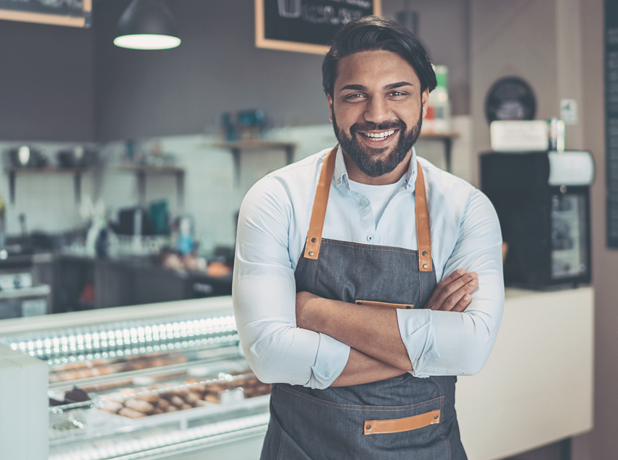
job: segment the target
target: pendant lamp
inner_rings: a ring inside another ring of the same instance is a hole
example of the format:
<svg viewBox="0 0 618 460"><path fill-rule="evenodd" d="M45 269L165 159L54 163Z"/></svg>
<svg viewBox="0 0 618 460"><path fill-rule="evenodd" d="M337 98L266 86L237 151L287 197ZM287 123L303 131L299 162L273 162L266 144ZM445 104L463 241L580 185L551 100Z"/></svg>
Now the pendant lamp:
<svg viewBox="0 0 618 460"><path fill-rule="evenodd" d="M124 48L147 50L157 50L174 48L180 45L181 41L178 35L175 21L171 13L162 0L133 0L122 15L118 23L116 37L114 41L114 45Z"/></svg>

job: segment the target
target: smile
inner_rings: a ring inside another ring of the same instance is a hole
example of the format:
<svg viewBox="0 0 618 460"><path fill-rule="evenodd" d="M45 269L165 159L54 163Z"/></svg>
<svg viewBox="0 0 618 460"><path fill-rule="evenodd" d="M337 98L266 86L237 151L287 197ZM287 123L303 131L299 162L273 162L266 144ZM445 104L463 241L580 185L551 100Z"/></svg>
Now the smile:
<svg viewBox="0 0 618 460"><path fill-rule="evenodd" d="M398 131L394 129L392 130L385 131L379 132L361 132L362 135L371 140L378 141L384 140L390 137Z"/></svg>

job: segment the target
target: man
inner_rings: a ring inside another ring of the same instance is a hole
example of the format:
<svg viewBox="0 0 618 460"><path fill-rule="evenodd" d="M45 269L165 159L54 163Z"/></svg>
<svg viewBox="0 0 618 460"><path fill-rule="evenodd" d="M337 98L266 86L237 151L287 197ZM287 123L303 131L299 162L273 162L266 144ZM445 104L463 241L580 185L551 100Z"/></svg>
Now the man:
<svg viewBox="0 0 618 460"><path fill-rule="evenodd" d="M243 349L252 369L262 381L275 383L271 399L271 418L261 459L465 459L454 407L455 376L476 374L485 363L496 337L504 302L501 257L501 237L497 217L488 199L471 185L416 157L413 145L418 137L430 92L436 84L434 71L420 43L405 29L385 18L367 17L347 24L337 35L323 65L323 84L339 146L315 155L266 176L248 192L240 212L234 282L234 302L237 325Z"/></svg>

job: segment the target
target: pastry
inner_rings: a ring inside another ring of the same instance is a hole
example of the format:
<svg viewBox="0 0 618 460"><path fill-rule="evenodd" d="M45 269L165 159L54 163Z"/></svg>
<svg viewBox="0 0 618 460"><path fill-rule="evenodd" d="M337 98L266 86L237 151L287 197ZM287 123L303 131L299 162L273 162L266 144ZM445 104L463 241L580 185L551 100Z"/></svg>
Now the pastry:
<svg viewBox="0 0 618 460"><path fill-rule="evenodd" d="M117 413L124 407L122 403L116 401L110 400L106 400L103 406L101 409L107 412L115 414Z"/></svg>
<svg viewBox="0 0 618 460"><path fill-rule="evenodd" d="M154 410L154 406L146 401L139 400L134 398L129 398L124 403L125 407L144 413L150 412Z"/></svg>
<svg viewBox="0 0 618 460"><path fill-rule="evenodd" d="M170 408L170 402L163 398L159 398L156 404L157 404L157 407L163 409L161 410L166 410L169 406Z"/></svg>
<svg viewBox="0 0 618 460"><path fill-rule="evenodd" d="M120 409L119 414L126 417L134 419L139 418L146 417L146 414L142 412L134 410L130 408L124 407L124 408Z"/></svg>

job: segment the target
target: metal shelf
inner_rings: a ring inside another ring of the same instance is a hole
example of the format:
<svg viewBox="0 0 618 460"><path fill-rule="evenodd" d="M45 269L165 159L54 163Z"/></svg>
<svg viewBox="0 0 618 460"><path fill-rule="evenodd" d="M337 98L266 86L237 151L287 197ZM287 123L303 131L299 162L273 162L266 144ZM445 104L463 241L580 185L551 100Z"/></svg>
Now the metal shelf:
<svg viewBox="0 0 618 460"><path fill-rule="evenodd" d="M152 167L146 166L142 167L136 166L123 166L117 171L135 174L138 182L138 198L140 206L145 207L146 205L146 177L149 175L167 175L174 176L176 180L177 202L178 208L182 209L184 205L184 187L185 171L183 168L175 167Z"/></svg>
<svg viewBox="0 0 618 460"><path fill-rule="evenodd" d="M72 174L74 179L74 188L75 204L81 204L81 178L82 174L92 172L95 168L9 168L5 170L9 177L9 195L10 203L14 206L16 199L16 176L19 174L68 174Z"/></svg>
<svg viewBox="0 0 618 460"><path fill-rule="evenodd" d="M215 147L229 149L232 153L234 161L235 177L235 182L236 186L240 186L241 151L246 150L284 150L286 155L286 164L288 165L293 162L296 144L291 142L269 141L255 139L257 140L248 140L224 142L209 144L210 147Z"/></svg>
<svg viewBox="0 0 618 460"><path fill-rule="evenodd" d="M453 132L436 133L432 132L425 133L421 132L419 139L439 141L443 142L444 146L445 154L446 170L451 173L452 163L452 141L459 137L459 133Z"/></svg>

